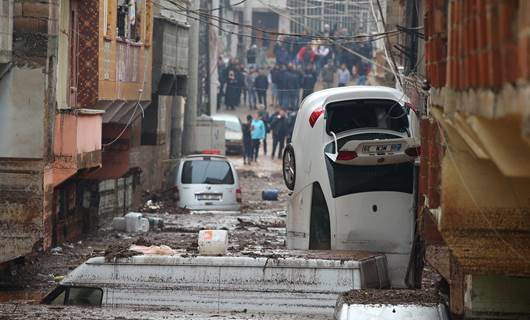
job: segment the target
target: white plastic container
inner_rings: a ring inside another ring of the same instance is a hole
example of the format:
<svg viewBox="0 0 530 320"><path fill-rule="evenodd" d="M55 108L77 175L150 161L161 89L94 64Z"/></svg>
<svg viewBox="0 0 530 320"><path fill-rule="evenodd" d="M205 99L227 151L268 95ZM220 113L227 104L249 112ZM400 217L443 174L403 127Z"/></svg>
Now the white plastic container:
<svg viewBox="0 0 530 320"><path fill-rule="evenodd" d="M125 231L128 233L134 233L140 231L142 223L141 220L143 217L142 213L135 212L131 212L125 215Z"/></svg>
<svg viewBox="0 0 530 320"><path fill-rule="evenodd" d="M138 231L144 232L148 232L150 227L149 222L150 221L146 218L141 217L143 218L140 219L140 230Z"/></svg>
<svg viewBox="0 0 530 320"><path fill-rule="evenodd" d="M124 217L114 217L112 223L112 229L114 230L121 231L125 231L126 229L126 222Z"/></svg>
<svg viewBox="0 0 530 320"><path fill-rule="evenodd" d="M212 256L225 255L227 251L228 243L228 232L225 230L201 230L199 232L198 243L199 255Z"/></svg>

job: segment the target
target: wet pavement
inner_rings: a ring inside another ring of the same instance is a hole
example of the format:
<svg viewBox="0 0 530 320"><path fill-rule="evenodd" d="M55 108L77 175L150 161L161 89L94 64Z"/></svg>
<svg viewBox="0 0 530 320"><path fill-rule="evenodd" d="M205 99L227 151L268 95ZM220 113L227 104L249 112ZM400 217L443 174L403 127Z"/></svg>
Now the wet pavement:
<svg viewBox="0 0 530 320"><path fill-rule="evenodd" d="M176 208L173 200L169 197L150 195L145 200L153 200L151 204L137 209L148 217L158 217L164 220L164 229L141 234L129 234L112 230L110 224L74 243L65 243L60 245L62 252L53 255L50 251L26 259L26 263L18 269L8 287L2 285L0 293L0 320L5 319L321 319L321 316L232 312L218 314L190 312L184 310L161 307L156 309L136 308L86 308L36 305L41 298L54 287L61 278L90 257L103 256L110 245L119 250L128 248L132 243L160 245L166 245L176 250L180 255L198 255L197 241L199 229L223 229L229 232L229 244L227 256L278 256L285 252L285 223L288 193L283 183L280 160L270 158L271 143L269 141L269 154L265 156L261 147L258 162L251 165L244 165L240 157L229 157L236 167L240 178L243 200L241 212L213 212L187 211ZM401 301L401 297L408 297L419 302L437 296L436 289L437 276L431 273L426 279L428 285L422 290L362 290L348 293L344 297L347 302L369 303L375 301L379 303ZM279 190L278 201L262 201L262 190L275 189ZM241 109L239 114L244 114L249 109ZM324 319L331 319L331 315Z"/></svg>
<svg viewBox="0 0 530 320"><path fill-rule="evenodd" d="M168 245L182 255L198 255L197 245L198 231L204 229L219 229L228 230L229 236L228 255L266 256L272 252L285 250L285 226L287 191L283 185L281 173L281 161L260 154L258 162L251 165L244 165L240 157L230 157L237 169L240 179L243 199L241 212L189 211L177 209L171 198L155 197L156 201L137 209L147 217L158 217L164 220L164 229L141 234L129 234L112 230L109 224L78 242L60 244L62 251L56 255L48 251L27 259L25 265L17 269L9 288L4 287L0 294L0 319L58 319L211 319L297 319L292 315L265 315L236 312L225 314L205 314L189 313L176 309L146 311L125 309L56 307L34 305L60 281L61 277L91 257L104 255L109 246L121 248L127 248L133 243L160 245ZM278 201L262 201L262 190L275 189L279 191Z"/></svg>

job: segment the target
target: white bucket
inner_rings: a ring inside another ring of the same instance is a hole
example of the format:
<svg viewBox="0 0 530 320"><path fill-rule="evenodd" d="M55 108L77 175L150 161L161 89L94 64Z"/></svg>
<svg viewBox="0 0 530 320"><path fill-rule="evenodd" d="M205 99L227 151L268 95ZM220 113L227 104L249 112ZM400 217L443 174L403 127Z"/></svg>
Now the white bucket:
<svg viewBox="0 0 530 320"><path fill-rule="evenodd" d="M199 254L202 255L212 256L225 255L227 251L228 245L228 232L225 230L199 230L198 244Z"/></svg>
<svg viewBox="0 0 530 320"><path fill-rule="evenodd" d="M126 229L126 222L124 217L114 217L112 223L112 229L114 230L121 231L125 231Z"/></svg>
<svg viewBox="0 0 530 320"><path fill-rule="evenodd" d="M146 218L141 217L143 218L140 219L140 230L138 231L144 232L148 232L150 227L149 222L150 221Z"/></svg>
<svg viewBox="0 0 530 320"><path fill-rule="evenodd" d="M133 233L137 232L141 230L141 224L142 226L141 218L143 217L142 213L135 212L131 212L125 215L125 231L128 233Z"/></svg>

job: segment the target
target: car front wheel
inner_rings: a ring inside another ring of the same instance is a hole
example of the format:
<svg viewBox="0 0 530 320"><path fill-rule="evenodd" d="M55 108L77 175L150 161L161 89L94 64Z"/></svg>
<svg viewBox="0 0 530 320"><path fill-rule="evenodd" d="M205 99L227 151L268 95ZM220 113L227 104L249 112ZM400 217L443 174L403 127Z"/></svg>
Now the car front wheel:
<svg viewBox="0 0 530 320"><path fill-rule="evenodd" d="M293 190L295 186L296 170L296 164L294 151L293 146L289 144L285 149L283 156L283 175L284 181L288 189Z"/></svg>

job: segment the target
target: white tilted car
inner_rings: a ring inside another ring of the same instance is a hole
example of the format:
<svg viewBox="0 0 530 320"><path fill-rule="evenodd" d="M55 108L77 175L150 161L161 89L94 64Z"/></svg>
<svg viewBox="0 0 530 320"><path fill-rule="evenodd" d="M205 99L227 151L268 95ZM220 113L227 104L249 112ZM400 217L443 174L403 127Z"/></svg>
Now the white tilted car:
<svg viewBox="0 0 530 320"><path fill-rule="evenodd" d="M285 150L283 160L283 174L286 185L292 191L288 206L287 229L287 246L291 249L320 249L372 251L386 253L390 277L393 287L404 287L406 275L409 271L415 226L414 179L415 162L420 152L419 123L414 109L405 94L392 88L375 86L355 86L323 90L310 95L302 102L296 120L291 144Z"/></svg>
<svg viewBox="0 0 530 320"><path fill-rule="evenodd" d="M201 155L188 156L182 159L179 166L175 183L177 196L177 202L179 207L194 210L218 210L239 211L241 208L241 190L237 173L233 165L225 156L215 155Z"/></svg>

